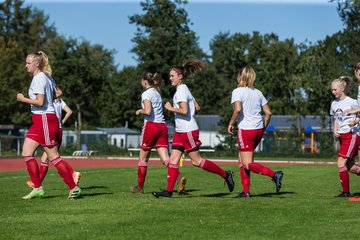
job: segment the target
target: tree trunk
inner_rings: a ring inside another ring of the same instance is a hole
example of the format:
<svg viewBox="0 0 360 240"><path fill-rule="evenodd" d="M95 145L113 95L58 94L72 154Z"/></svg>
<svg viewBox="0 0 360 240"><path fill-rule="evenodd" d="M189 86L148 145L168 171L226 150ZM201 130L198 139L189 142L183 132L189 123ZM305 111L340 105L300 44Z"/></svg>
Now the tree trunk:
<svg viewBox="0 0 360 240"><path fill-rule="evenodd" d="M76 143L80 149L81 145L81 130L82 126L81 113L81 109L80 104L77 103L76 105L77 109L77 129L76 127L77 141Z"/></svg>

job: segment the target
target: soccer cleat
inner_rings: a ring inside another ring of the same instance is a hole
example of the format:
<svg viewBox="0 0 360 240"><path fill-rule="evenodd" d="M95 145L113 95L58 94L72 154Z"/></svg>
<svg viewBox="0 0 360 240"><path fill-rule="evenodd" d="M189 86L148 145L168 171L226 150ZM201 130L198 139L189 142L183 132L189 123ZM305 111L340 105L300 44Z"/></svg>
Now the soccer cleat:
<svg viewBox="0 0 360 240"><path fill-rule="evenodd" d="M180 195L182 195L185 191L185 186L187 181L186 177L181 177L180 181L179 181L177 193Z"/></svg>
<svg viewBox="0 0 360 240"><path fill-rule="evenodd" d="M337 195L337 197L348 198L353 196L348 192L343 192L341 194Z"/></svg>
<svg viewBox="0 0 360 240"><path fill-rule="evenodd" d="M232 192L233 192L235 184L234 180L233 179L233 172L229 170L227 171L226 172L225 181L228 186L229 191Z"/></svg>
<svg viewBox="0 0 360 240"><path fill-rule="evenodd" d="M75 187L74 188L70 190L69 194L68 199L72 199L79 198L81 193L81 191L80 187L77 186Z"/></svg>
<svg viewBox="0 0 360 240"><path fill-rule="evenodd" d="M166 191L158 192L152 192L152 195L157 198L162 197L167 198L171 198L172 196L172 192L168 191L164 190Z"/></svg>
<svg viewBox="0 0 360 240"><path fill-rule="evenodd" d="M33 188L33 190L27 195L22 198L26 200L37 197L42 198L46 197L45 196L45 193L42 187L38 187L40 188Z"/></svg>
<svg viewBox="0 0 360 240"><path fill-rule="evenodd" d="M78 185L80 181L80 179L82 175L80 172L73 172L72 177L76 185Z"/></svg>
<svg viewBox="0 0 360 240"><path fill-rule="evenodd" d="M250 198L250 192L242 192L235 198Z"/></svg>
<svg viewBox="0 0 360 240"><path fill-rule="evenodd" d="M34 188L34 183L31 181L27 181L26 183L28 187L33 188Z"/></svg>
<svg viewBox="0 0 360 240"><path fill-rule="evenodd" d="M278 193L280 190L282 186L282 181L283 175L284 175L282 171L277 171L272 178L273 181L276 185L276 192Z"/></svg>
<svg viewBox="0 0 360 240"><path fill-rule="evenodd" d="M143 195L144 191L143 188L136 186L132 187L129 188L130 192L135 193L142 193Z"/></svg>

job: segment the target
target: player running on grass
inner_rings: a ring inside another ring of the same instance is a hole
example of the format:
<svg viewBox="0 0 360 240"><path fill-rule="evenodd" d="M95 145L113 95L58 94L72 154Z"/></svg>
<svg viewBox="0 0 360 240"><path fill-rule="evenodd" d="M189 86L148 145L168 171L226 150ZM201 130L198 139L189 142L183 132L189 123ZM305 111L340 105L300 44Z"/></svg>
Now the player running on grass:
<svg viewBox="0 0 360 240"><path fill-rule="evenodd" d="M70 108L62 99L62 98L59 97L54 100L54 107L56 115L59 121L59 128L58 137L57 135L59 145L58 148L60 149L61 144L62 140L63 131L62 130L62 126L72 114L72 110ZM41 183L42 183L47 173L49 165L49 160L47 156L46 152L44 152L41 158L41 162L39 172L40 170L40 177ZM64 161L72 175L74 181L78 186L81 177L81 173L79 172L74 171L74 169L65 161ZM27 185L33 188L35 184L31 181L27 181ZM65 111L65 115L63 119L62 117L62 111Z"/></svg>
<svg viewBox="0 0 360 240"><path fill-rule="evenodd" d="M203 159L200 155L199 149L201 142L199 139L199 129L194 117L196 108L195 100L188 88L184 83L187 78L192 77L203 69L204 66L202 62L194 60L190 60L185 62L183 66L178 66L171 68L170 75L170 81L172 86L176 87L176 91L173 97L173 107L168 101L165 105L165 108L169 111L175 113L175 131L172 143L172 149L168 171L167 186L165 191L159 192L153 192L154 197L172 197L173 190L179 170L178 169L180 159L184 151L186 151L191 160L193 165L202 169L219 175L226 181L229 191L232 192L234 188L233 173L230 171L226 171L221 168L210 160Z"/></svg>
<svg viewBox="0 0 360 240"><path fill-rule="evenodd" d="M242 180L243 190L238 197L243 198L250 198L250 172L254 172L258 174L265 175L271 178L276 183L276 192L279 192L282 184L283 172L280 171L276 172L258 163L254 163L254 151L261 140L264 132L270 121L271 116L271 112L266 100L261 91L260 91L253 86L256 79L256 74L253 68L249 66L241 68L237 77L238 88L234 89L232 93L231 103L233 104L233 113L228 126L228 132L233 135L235 122L237 122L238 131L239 167L241 182ZM265 114L264 121L261 115L262 110Z"/></svg>
<svg viewBox="0 0 360 240"><path fill-rule="evenodd" d="M163 112L163 105L162 98L160 94L161 77L159 73L145 73L141 80L142 87L145 89L141 96L141 102L142 108L136 111L136 116L143 115L144 117L144 123L142 131L138 167L138 186L130 187L130 191L134 193L144 193L143 189L147 170L147 164L151 154L151 150L154 146L156 148L161 161L167 168L169 164L168 141L168 131ZM178 193L181 194L185 191L186 178L182 177L179 172L177 178L179 180Z"/></svg>
<svg viewBox="0 0 360 240"><path fill-rule="evenodd" d="M342 193L337 196L340 197L351 197L349 177L348 171L349 171L360 176L360 167L355 165L354 158L358 149L359 141L359 127L350 126L355 119L357 115L346 113L353 109L358 109L358 104L356 100L349 97L345 94L346 87L350 84L351 78L344 76L332 81L331 90L336 99L331 104L330 115L334 117L333 132L334 136L338 138L340 143L340 148L338 153L337 164L339 172L340 181L342 186Z"/></svg>
<svg viewBox="0 0 360 240"><path fill-rule="evenodd" d="M17 101L26 103L31 106L32 118L32 124L23 143L22 156L26 163L28 172L32 182L34 183L34 188L29 194L23 197L23 199L30 199L36 197L43 197L45 193L41 185L39 167L33 155L36 150L41 144L50 161L56 168L59 174L67 185L69 189L69 199L75 198L80 196L81 190L75 183L69 170L66 163L60 157L58 149L58 140L59 122L54 109L53 101L54 97L55 83L51 77L51 70L47 56L44 52L40 51L33 54L29 54L26 59L26 70L34 76L28 91L29 98L25 97L22 93L17 93Z"/></svg>

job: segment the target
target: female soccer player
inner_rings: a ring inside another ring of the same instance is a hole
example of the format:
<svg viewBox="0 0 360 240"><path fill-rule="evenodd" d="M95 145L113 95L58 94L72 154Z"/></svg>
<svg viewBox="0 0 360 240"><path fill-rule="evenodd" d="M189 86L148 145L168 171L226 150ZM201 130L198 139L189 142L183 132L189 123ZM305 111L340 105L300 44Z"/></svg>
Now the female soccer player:
<svg viewBox="0 0 360 240"><path fill-rule="evenodd" d="M240 176L243 186L243 190L238 197L243 198L250 198L250 171L270 177L276 183L276 191L279 192L282 184L283 172L280 171L276 172L258 163L254 163L254 151L261 140L264 132L270 121L271 116L271 112L266 100L261 91L260 91L253 86L256 79L256 74L253 68L249 66L241 68L237 76L238 88L234 89L232 93L231 103L233 104L233 113L228 126L228 132L233 135L235 122L237 122L238 130L239 165L240 171ZM264 121L261 115L262 110L265 114Z"/></svg>
<svg viewBox="0 0 360 240"><path fill-rule="evenodd" d="M59 129L59 122L56 116L53 103L55 87L55 83L51 77L51 69L49 64L47 55L44 52L40 51L33 54L29 54L26 59L26 70L33 75L33 78L28 92L29 98L25 97L22 93L17 93L17 101L26 103L31 106L32 118L32 125L29 130L23 144L22 155L26 163L31 180L34 184L33 190L27 195L22 198L25 199L30 199L36 197L43 197L45 193L42 187L39 172L39 167L33 155L38 146L41 144L49 159L57 169L57 171L69 188L69 199L75 198L80 196L81 189L76 185L66 165L59 155L58 148L58 140L57 136Z"/></svg>
<svg viewBox="0 0 360 240"><path fill-rule="evenodd" d="M141 102L142 108L136 111L136 116L143 115L144 117L144 125L142 131L138 168L138 185L134 187L130 187L130 191L134 193L144 193L143 189L147 170L147 163L149 160L152 147L156 148L161 161L165 166L169 166L168 141L168 131L163 112L163 105L162 98L160 94L161 77L159 73L145 73L142 78L141 83L143 88L145 89L141 96ZM178 178L180 178L179 182L178 193L182 194L185 189L186 177L181 177L179 172Z"/></svg>
<svg viewBox="0 0 360 240"><path fill-rule="evenodd" d="M168 169L168 183L165 191L159 192L153 192L154 197L165 197L170 198L172 195L174 186L178 173L178 167L180 159L184 151L186 151L190 158L194 166L199 167L205 170L219 175L226 181L229 191L232 192L234 187L233 175L231 171L225 171L214 163L201 157L199 151L201 143L199 139L199 129L194 117L196 105L195 100L188 88L184 83L187 78L192 77L203 69L203 63L195 60L190 60L185 62L183 66L178 66L171 68L170 75L170 81L172 86L176 87L176 91L173 97L173 107L168 101L165 105L165 108L169 111L175 113L175 131L172 143L172 151L170 157L170 161Z"/></svg>
<svg viewBox="0 0 360 240"><path fill-rule="evenodd" d="M339 172L340 181L342 186L342 193L337 196L340 197L351 197L350 190L349 176L348 171L360 175L360 167L354 164L354 157L359 145L359 129L357 126L353 126L352 123L356 117L356 115L348 113L353 109L358 109L358 104L356 100L349 97L345 94L346 87L350 84L351 78L344 76L332 81L331 90L336 99L331 103L330 114L334 117L333 132L334 136L338 138L340 143L340 148L338 154L337 164Z"/></svg>
<svg viewBox="0 0 360 240"><path fill-rule="evenodd" d="M71 109L65 102L62 98L59 97L54 100L54 106L55 112L59 122L58 143L59 143L58 148L59 150L61 145L63 132L62 130L62 126L72 114L72 110ZM41 158L41 162L39 171L41 183L42 183L46 175L48 170L49 162L46 152L44 152ZM65 161L64 161L72 175L74 182L78 185L81 177L81 173L79 172L74 171L74 169ZM31 181L27 181L27 185L33 188L35 184ZM63 119L62 117L62 111L65 111L65 115Z"/></svg>

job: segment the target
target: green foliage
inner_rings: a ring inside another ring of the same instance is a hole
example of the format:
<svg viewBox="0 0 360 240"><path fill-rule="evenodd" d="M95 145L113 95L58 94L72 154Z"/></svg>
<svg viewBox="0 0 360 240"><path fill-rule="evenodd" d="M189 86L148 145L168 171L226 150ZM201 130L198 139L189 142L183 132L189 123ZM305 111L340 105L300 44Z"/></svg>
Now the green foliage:
<svg viewBox="0 0 360 240"><path fill-rule="evenodd" d="M186 1L178 0L173 1L165 0L156 0L152 1L148 0L140 3L145 14L136 14L130 17L130 23L137 25L137 29L135 36L132 40L135 44L134 48L131 51L137 55L138 67L143 71L157 72L161 73L167 86L168 84L168 75L171 66L180 65L189 58L204 59L205 55L199 47L196 35L196 33L191 30L189 26L191 24L186 12L183 7ZM172 97L169 89L164 89L162 95L166 100Z"/></svg>

